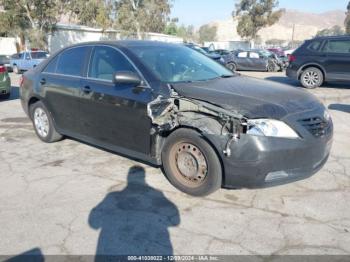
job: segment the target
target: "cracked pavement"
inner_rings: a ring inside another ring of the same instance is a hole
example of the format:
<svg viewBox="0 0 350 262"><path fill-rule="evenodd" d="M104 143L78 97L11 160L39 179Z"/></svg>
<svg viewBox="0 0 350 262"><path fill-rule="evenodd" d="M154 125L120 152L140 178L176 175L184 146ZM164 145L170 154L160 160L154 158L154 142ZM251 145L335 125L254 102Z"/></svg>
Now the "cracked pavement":
<svg viewBox="0 0 350 262"><path fill-rule="evenodd" d="M0 255L17 255L37 247L44 255L66 254L71 255L118 254L164 254L187 255L191 254L236 255L329 254L350 255L350 124L350 104L331 96L338 92L349 93L349 89L342 90L333 86L330 91L324 88L312 92L325 97L335 124L335 134L332 154L326 166L312 178L295 183L272 188L253 190L221 190L207 198L193 198L178 191L169 184L161 170L103 150L69 139L53 144L44 144L36 137L31 124L23 112L18 99L0 102ZM260 73L250 74L261 78Z"/></svg>

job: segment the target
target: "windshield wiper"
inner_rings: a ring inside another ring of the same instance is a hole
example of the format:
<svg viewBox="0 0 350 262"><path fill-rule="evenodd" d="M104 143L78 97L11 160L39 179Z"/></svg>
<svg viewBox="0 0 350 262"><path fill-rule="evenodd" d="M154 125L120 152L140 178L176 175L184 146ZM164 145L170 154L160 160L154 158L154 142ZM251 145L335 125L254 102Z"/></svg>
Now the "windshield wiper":
<svg viewBox="0 0 350 262"><path fill-rule="evenodd" d="M226 75L224 74L219 77L224 78L230 78L234 76L233 74L231 75L232 74L228 75Z"/></svg>

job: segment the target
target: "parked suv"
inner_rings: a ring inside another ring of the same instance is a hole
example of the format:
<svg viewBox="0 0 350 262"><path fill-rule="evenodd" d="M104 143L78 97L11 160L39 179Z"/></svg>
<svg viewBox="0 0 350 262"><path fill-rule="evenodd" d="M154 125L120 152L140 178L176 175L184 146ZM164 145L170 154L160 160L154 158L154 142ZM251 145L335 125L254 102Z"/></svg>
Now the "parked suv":
<svg viewBox="0 0 350 262"><path fill-rule="evenodd" d="M320 37L307 41L292 54L289 58L290 64L287 70L287 76L294 79L300 80L301 84L306 88L316 88L321 86L326 81L350 81L350 36L333 36L331 37Z"/></svg>

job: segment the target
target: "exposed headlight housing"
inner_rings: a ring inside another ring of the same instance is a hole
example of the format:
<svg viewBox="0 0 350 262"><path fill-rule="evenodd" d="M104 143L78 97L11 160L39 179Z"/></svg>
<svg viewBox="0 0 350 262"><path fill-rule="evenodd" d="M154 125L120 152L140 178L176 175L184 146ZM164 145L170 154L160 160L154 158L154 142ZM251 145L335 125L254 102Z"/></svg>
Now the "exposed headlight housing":
<svg viewBox="0 0 350 262"><path fill-rule="evenodd" d="M299 138L299 135L289 126L285 123L281 121L270 119L256 119L254 120L248 120L247 124L248 128L247 130L247 134L258 136L289 138L294 139Z"/></svg>

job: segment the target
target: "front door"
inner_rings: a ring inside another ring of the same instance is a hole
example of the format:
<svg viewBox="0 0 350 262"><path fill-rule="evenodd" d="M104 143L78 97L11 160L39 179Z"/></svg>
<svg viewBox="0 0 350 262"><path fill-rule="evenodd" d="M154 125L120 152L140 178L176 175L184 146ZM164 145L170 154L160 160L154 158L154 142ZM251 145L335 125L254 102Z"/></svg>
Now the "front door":
<svg viewBox="0 0 350 262"><path fill-rule="evenodd" d="M337 40L330 40L326 43L324 47L324 51L326 54L326 60L324 64L327 74L327 78L331 80L350 80L350 40L344 40L341 39Z"/></svg>
<svg viewBox="0 0 350 262"><path fill-rule="evenodd" d="M150 140L151 120L147 114L147 105L152 99L152 94L151 89L147 88L143 89L135 89L135 87L129 84L124 84L114 85L113 78L116 71L131 71L137 73L137 71L125 56L118 50L112 47L106 46L95 46L92 52L87 74L87 78L83 79L81 95L81 106L80 110L82 114L81 120L84 130L84 135L88 137L94 141L107 147L114 146L145 154L150 154Z"/></svg>

